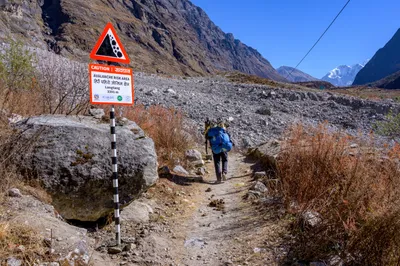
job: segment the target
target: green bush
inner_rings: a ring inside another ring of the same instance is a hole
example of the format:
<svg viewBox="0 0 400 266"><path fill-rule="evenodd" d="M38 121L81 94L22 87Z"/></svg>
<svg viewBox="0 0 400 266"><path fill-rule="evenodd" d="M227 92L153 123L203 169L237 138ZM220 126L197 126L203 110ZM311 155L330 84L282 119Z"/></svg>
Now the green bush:
<svg viewBox="0 0 400 266"><path fill-rule="evenodd" d="M378 122L374 125L374 129L377 134L387 136L394 138L396 138L400 137L400 113L398 114L393 114L393 112L391 112L386 116L386 120Z"/></svg>
<svg viewBox="0 0 400 266"><path fill-rule="evenodd" d="M10 112L14 111L13 109L18 106L18 100L20 97L19 93L32 90L35 88L35 66L34 68L35 59L34 55L24 47L22 42L10 39L8 42L9 46L0 54L0 90L1 108L2 110L6 109Z"/></svg>

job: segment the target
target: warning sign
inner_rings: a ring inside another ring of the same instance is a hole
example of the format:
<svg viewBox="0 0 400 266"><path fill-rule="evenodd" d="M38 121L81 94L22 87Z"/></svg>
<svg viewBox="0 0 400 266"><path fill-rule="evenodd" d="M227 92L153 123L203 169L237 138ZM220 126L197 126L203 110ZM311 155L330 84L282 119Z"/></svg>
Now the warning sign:
<svg viewBox="0 0 400 266"><path fill-rule="evenodd" d="M130 60L116 32L114 28L111 23L108 23L96 44L90 55L90 58L100 61L107 61L121 63L129 64Z"/></svg>
<svg viewBox="0 0 400 266"><path fill-rule="evenodd" d="M90 102L93 104L104 104L127 105L134 105L134 86L133 73L132 69L120 67L94 64L89 64L90 86Z"/></svg>

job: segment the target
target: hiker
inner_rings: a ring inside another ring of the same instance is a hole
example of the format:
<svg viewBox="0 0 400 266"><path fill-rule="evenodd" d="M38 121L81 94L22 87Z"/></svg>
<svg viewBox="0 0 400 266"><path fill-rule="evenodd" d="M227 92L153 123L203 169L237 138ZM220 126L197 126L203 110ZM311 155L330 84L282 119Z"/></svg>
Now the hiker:
<svg viewBox="0 0 400 266"><path fill-rule="evenodd" d="M219 119L216 123L212 123L208 118L205 123L206 150L207 150L207 142L209 142L212 150L213 157L217 181L216 183L221 183L222 181L226 181L227 174L228 170L228 153L232 148L234 144L231 139L230 136L226 130L225 124ZM221 167L221 161L222 163L222 170Z"/></svg>

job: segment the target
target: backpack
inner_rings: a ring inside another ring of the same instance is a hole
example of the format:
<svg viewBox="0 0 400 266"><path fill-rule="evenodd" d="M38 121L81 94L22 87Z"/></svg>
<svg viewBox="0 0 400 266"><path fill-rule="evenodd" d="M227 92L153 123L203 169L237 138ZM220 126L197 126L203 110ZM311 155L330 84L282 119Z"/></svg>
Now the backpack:
<svg viewBox="0 0 400 266"><path fill-rule="evenodd" d="M211 147L213 152L216 154L218 154L222 152L229 152L232 148L232 143L230 139L229 135L223 127L217 126L216 127L212 127L208 129L207 134L207 138L210 142Z"/></svg>

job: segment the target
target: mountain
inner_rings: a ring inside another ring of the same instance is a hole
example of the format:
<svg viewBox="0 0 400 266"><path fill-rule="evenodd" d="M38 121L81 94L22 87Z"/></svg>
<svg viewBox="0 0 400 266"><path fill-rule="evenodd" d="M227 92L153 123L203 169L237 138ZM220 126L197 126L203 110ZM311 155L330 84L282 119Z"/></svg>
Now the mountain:
<svg viewBox="0 0 400 266"><path fill-rule="evenodd" d="M289 81L294 82L301 82L311 81L315 81L319 80L299 70L292 67L286 66L282 66L278 68L277 71L281 76L288 79Z"/></svg>
<svg viewBox="0 0 400 266"><path fill-rule="evenodd" d="M336 86L348 86L352 85L355 78L357 74L364 66L364 64L356 64L352 66L344 65L339 66L332 70L321 79L324 81L326 81L331 83Z"/></svg>
<svg viewBox="0 0 400 266"><path fill-rule="evenodd" d="M365 66L358 74L355 79L353 85L361 85L377 81L386 77L400 70L400 30L399 28L391 39L383 48L379 49L369 62Z"/></svg>
<svg viewBox="0 0 400 266"><path fill-rule="evenodd" d="M230 33L225 33L211 21L204 11L187 0L40 0L21 0L17 1L0 1L0 38L4 39L9 35L20 38L31 45L47 48L66 57L77 59L83 62L89 61L89 54L107 22L112 22L131 59L131 66L137 71L142 71L184 75L202 75L219 71L238 71L280 81L285 81L262 55L256 50L244 44Z"/></svg>
<svg viewBox="0 0 400 266"><path fill-rule="evenodd" d="M373 87L375 87L387 89L400 89L400 71L397 71L397 72L382 79L368 84L369 85Z"/></svg>

